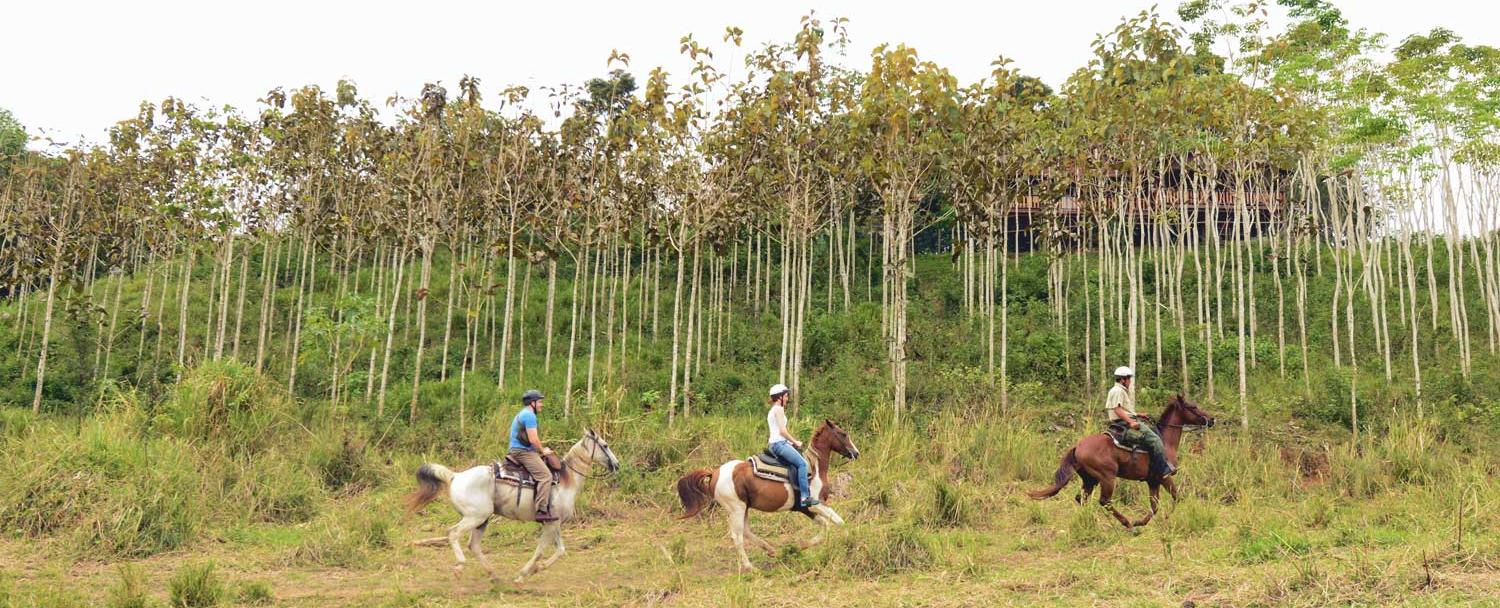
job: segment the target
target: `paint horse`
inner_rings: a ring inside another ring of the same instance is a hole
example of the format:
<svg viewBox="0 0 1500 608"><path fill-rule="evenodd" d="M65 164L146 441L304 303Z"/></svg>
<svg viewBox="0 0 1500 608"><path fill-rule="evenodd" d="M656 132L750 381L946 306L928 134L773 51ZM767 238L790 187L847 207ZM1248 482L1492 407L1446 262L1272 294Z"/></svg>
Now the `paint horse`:
<svg viewBox="0 0 1500 608"><path fill-rule="evenodd" d="M481 549L481 539L490 520L496 516L519 521L535 521L535 485L509 478L503 479L498 465L481 465L456 473L438 463L422 464L416 473L418 488L405 499L409 511L415 512L435 500L446 486L451 501L462 517L444 536L415 541L418 546L451 545L457 562L453 569L455 576L461 573L466 560L461 542L467 534L467 544L491 578L499 578ZM552 490L551 511L559 520L543 524L535 551L513 582L518 583L553 564L565 554L560 526L573 517L576 498L595 465L602 465L612 472L619 470L619 462L605 441L592 430L586 430L584 436L561 457L562 466ZM538 560L548 545L555 547L552 555L539 565Z"/></svg>
<svg viewBox="0 0 1500 608"><path fill-rule="evenodd" d="M751 532L748 526L749 511L777 512L793 510L795 495L792 483L784 474L767 473L767 469L780 468L766 462L766 455L762 454L743 460L732 460L721 465L716 469L701 469L690 472L677 481L677 490L685 512L681 519L691 518L716 502L727 510L729 534L738 552L740 571L755 569L744 550L746 537L774 556L774 547ZM860 453L846 432L833 422L826 419L815 433L803 454L808 461L811 477L808 490L822 502L828 497L828 473L832 453L836 452L849 459L857 459ZM802 512L822 525L822 529L802 546L811 546L821 542L824 532L833 524L843 524L842 518L826 504L820 504Z"/></svg>

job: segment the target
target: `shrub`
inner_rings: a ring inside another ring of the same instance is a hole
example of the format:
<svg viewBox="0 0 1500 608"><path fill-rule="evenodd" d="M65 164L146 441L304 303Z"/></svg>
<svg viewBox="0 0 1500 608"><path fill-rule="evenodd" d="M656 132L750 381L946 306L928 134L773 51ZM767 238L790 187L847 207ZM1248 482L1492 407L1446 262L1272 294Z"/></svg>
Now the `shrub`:
<svg viewBox="0 0 1500 608"><path fill-rule="evenodd" d="M237 602L241 604L250 605L270 605L275 601L269 585L261 581L249 581L242 584L237 593Z"/></svg>
<svg viewBox="0 0 1500 608"><path fill-rule="evenodd" d="M226 589L218 577L211 562L205 562L200 564L184 566L168 581L169 596L171 605L177 608L203 608L216 606L227 597Z"/></svg>
<svg viewBox="0 0 1500 608"><path fill-rule="evenodd" d="M106 597L106 607L111 608L145 608L149 603L146 590L147 584L143 575L138 568L128 564L120 564L119 569L119 582L110 588Z"/></svg>
<svg viewBox="0 0 1500 608"><path fill-rule="evenodd" d="M932 484L934 490L930 521L937 526L955 527L964 525L968 522L970 513L969 499L958 485L950 483L942 479L935 479Z"/></svg>
<svg viewBox="0 0 1500 608"><path fill-rule="evenodd" d="M317 475L278 453L269 453L252 460L246 477L240 485L246 495L243 500L250 518L256 521L275 523L300 523L310 520L316 513L319 502L324 495Z"/></svg>
<svg viewBox="0 0 1500 608"><path fill-rule="evenodd" d="M262 451L279 438L294 419L294 403L268 380L233 359L206 363L187 372L162 402L157 405L152 423L155 430L188 439L217 441L232 453L256 453Z"/></svg>
<svg viewBox="0 0 1500 608"><path fill-rule="evenodd" d="M826 563L851 576L874 577L930 568L935 562L936 549L919 527L909 522L905 522L864 535L852 533L838 535L823 545L823 555Z"/></svg>
<svg viewBox="0 0 1500 608"><path fill-rule="evenodd" d="M351 430L345 429L341 432L331 431L323 433L307 452L309 465L316 472L324 487L335 493L351 494L375 485L378 478L378 470L370 463L366 448L366 440Z"/></svg>
<svg viewBox="0 0 1500 608"><path fill-rule="evenodd" d="M372 550L389 548L393 534L391 522L375 510L366 505L354 505L348 508L332 511L315 523L312 532L293 549L293 558L300 563L325 566L350 567L363 563Z"/></svg>

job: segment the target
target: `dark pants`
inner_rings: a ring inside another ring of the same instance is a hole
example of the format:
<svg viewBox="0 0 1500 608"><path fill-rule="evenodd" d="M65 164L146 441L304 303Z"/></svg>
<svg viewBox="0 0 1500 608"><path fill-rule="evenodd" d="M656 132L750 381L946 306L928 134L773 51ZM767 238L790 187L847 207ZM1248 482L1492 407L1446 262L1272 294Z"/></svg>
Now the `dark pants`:
<svg viewBox="0 0 1500 608"><path fill-rule="evenodd" d="M1156 475L1166 472L1169 466L1163 442L1154 428L1147 421L1138 420L1138 428L1132 429L1120 422L1124 427L1121 438L1126 444L1147 449L1151 460L1151 474Z"/></svg>
<svg viewBox="0 0 1500 608"><path fill-rule="evenodd" d="M525 467L536 482L534 502L536 513L547 513L550 509L551 492L553 481L551 472L546 465L540 453L534 450L512 448L508 454Z"/></svg>

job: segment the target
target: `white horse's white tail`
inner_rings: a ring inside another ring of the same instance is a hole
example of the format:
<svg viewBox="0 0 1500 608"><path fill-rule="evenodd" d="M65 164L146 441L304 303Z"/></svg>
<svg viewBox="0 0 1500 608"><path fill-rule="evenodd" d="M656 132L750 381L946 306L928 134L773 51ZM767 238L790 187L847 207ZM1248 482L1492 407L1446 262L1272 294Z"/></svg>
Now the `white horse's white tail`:
<svg viewBox="0 0 1500 608"><path fill-rule="evenodd" d="M447 487L454 477L454 472L439 463L425 463L419 467L416 473L419 488L405 498L407 508L411 512L416 512L436 499L439 494Z"/></svg>

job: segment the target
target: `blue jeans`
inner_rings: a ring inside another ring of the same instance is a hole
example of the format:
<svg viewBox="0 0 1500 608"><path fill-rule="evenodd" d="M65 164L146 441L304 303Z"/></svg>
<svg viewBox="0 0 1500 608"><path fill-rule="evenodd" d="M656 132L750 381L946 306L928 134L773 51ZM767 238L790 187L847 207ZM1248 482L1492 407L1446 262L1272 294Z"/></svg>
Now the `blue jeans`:
<svg viewBox="0 0 1500 608"><path fill-rule="evenodd" d="M797 489L803 502L810 499L808 483L808 464L799 452L787 441L783 440L770 445L770 451L793 469Z"/></svg>

